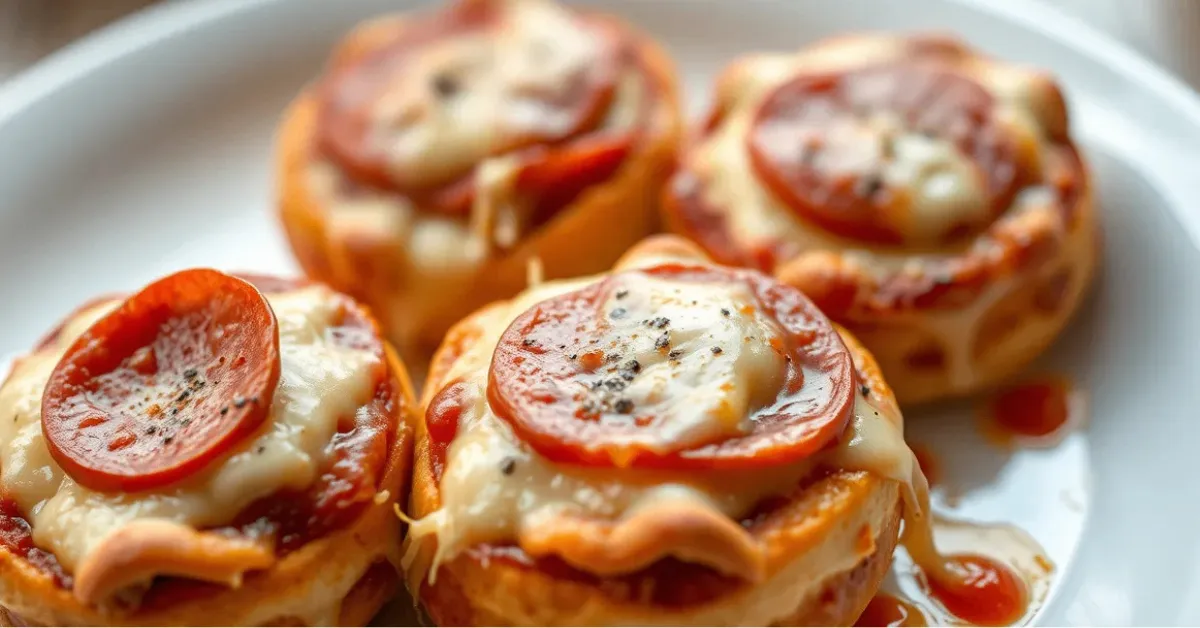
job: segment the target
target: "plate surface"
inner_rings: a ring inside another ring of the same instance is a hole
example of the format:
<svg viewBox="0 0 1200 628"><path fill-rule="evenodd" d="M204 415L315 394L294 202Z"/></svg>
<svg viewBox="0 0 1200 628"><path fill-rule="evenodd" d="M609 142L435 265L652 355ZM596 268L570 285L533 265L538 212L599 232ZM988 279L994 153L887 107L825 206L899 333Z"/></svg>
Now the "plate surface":
<svg viewBox="0 0 1200 628"><path fill-rule="evenodd" d="M1034 621L1043 624L1200 624L1200 484L1194 480L1200 397L1200 339L1195 322L1200 306L1200 208L1200 99L1155 67L1059 13L1025 1L921 0L893 3L847 0L793 2L594 0L589 3L624 15L665 41L685 76L693 114L704 108L713 75L731 57L748 51L789 49L842 31L936 29L955 31L996 56L1049 67L1066 83L1075 133L1093 166L1106 232L1106 253L1098 287L1072 327L1037 368L1067 374L1088 394L1089 424L1052 449L997 450L979 438L968 403L908 415L910 438L936 451L948 483L938 500L941 511L955 518L1016 524L1039 541L1057 567L1049 600ZM80 42L5 86L0 97L0 293L9 296L0 333L0 355L22 351L79 301L102 291L131 289L169 271L194 264L230 269L295 272L273 214L270 172L271 141L278 114L297 89L317 71L332 44L358 20L412 4L403 0L197 0L161 5Z"/></svg>

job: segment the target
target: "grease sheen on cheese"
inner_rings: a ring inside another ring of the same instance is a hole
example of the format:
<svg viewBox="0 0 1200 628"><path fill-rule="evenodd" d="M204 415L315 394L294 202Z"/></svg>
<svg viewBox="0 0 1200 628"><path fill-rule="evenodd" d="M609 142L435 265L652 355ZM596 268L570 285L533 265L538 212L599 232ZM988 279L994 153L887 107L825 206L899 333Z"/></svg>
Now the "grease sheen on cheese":
<svg viewBox="0 0 1200 628"><path fill-rule="evenodd" d="M201 476L180 485L150 492L127 494L101 494L78 485L53 462L43 441L40 420L40 399L49 375L68 346L91 325L119 303L114 301L87 310L70 320L55 343L19 361L7 383L0 390L0 413L13 419L0 422L0 492L15 499L30 521L35 545L54 553L67 570L73 569L111 533L138 519L164 519L201 528L229 523L249 503L285 489L307 489L325 460L327 447L336 431L338 418L354 411L374 393L377 355L337 344L328 334L338 313L337 301L327 288L317 286L267 296L279 322L281 374L268 419L258 433Z"/></svg>

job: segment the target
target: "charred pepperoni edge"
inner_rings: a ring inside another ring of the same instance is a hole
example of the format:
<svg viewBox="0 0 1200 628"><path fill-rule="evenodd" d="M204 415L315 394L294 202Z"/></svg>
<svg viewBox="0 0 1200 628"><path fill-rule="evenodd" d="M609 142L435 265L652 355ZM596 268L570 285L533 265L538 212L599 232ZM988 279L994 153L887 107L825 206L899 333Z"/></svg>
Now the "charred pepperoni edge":
<svg viewBox="0 0 1200 628"><path fill-rule="evenodd" d="M1004 229L1004 213L973 241L964 252L924 264L921 274L906 275L897 272L874 282L858 274L838 273L835 268L822 278L821 290L807 293L827 315L836 320L861 317L868 319L880 312L958 309L972 302L995 279L1036 268L1054 255L1062 241L1052 232L1014 232ZM781 239L750 248L737 241L728 222L728 210L719 209L705 198L706 184L701 176L687 167L685 159L664 189L662 202L669 224L700 244L717 260L725 264L745 266L771 272L788 260L805 251ZM1076 148L1069 137L1055 135L1044 149L1044 177L1030 185L1046 184L1057 192L1056 209L1067 232L1075 227L1087 178ZM704 126L698 130L693 143L703 142L722 123L727 112L714 108ZM1054 97L1063 99L1056 85Z"/></svg>
<svg viewBox="0 0 1200 628"><path fill-rule="evenodd" d="M620 24L598 15L582 14L581 18L612 34L614 45L619 46L617 76L630 67L642 76L645 94L636 126L625 134L617 135L592 128L558 143L533 145L515 152L527 166L550 162L557 157L571 154L572 150L596 150L601 156L585 176L580 176L573 187L536 190L542 194L532 212L531 227L535 228L549 221L588 189L610 178L618 172L649 131L654 109L664 89L648 69L650 65L640 44L634 35L625 32ZM327 135L331 113L326 105L332 81L325 80L318 88L319 107L313 153L341 165L341 193L351 197L365 193L385 194L410 202L415 206L458 217L465 217L469 212L475 193L473 172L442 186L425 190L403 190L380 176L367 177L348 169L331 149ZM449 12L440 13L426 18L422 28L406 28L406 32L415 34L353 62L365 63L433 42L440 38L467 30L487 27L496 17L489 2L466 2ZM529 187L528 177L518 177L517 188ZM602 114L589 128L603 120Z"/></svg>
<svg viewBox="0 0 1200 628"><path fill-rule="evenodd" d="M358 427L375 432L366 444L382 456L370 484L373 490L342 496L333 485L341 479L335 468L338 458L318 475L318 479L309 491L299 493L282 491L251 504L235 518L236 525L212 528L248 536L275 535L277 554L282 557L312 541L352 523L373 500L395 442L402 401L400 390L385 354L378 325L365 308L347 297L342 297L347 304L346 316L339 327L365 330L378 344L382 367L378 371L376 388L372 399L350 416L340 418L338 432L329 446L337 449L340 436L342 444L360 445L351 440ZM73 585L73 577L63 568L54 554L33 546L31 526L25 515L11 498L0 495L0 548L24 559L33 567L49 575L56 586L69 590ZM218 591L218 585L180 578L165 578L157 580L146 596L158 596L156 591L161 585L163 594L173 600L187 599L205 591ZM241 273L235 275L268 294L299 289L314 283L304 279L293 279ZM39 343L37 350L41 350L57 340L67 320L107 300L124 298L116 294L90 300L71 314ZM321 504L337 509L334 517L322 516L313 507Z"/></svg>

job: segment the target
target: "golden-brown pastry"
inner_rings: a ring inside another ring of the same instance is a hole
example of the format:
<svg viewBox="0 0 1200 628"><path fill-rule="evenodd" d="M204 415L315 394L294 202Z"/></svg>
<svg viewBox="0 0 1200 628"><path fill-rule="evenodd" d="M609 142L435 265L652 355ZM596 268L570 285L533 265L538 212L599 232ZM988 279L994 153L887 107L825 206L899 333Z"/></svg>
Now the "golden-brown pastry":
<svg viewBox="0 0 1200 628"><path fill-rule="evenodd" d="M903 510L916 537L928 532L923 507L927 486L902 435L902 418L870 355L853 337L833 325L799 292L755 271L716 266L693 245L673 236L659 236L632 248L610 274L541 284L479 310L453 327L435 356L422 402L426 419L417 426L412 518L406 556L411 588L440 625L835 625L852 623L874 593L890 564Z"/></svg>
<svg viewBox="0 0 1200 628"><path fill-rule="evenodd" d="M81 307L29 354L17 360L0 394L0 554L0 603L9 622L49 625L362 625L396 592L400 530L391 504L406 497L410 471L412 391L406 374L364 307L323 285L195 269L160 279L132 296L101 298Z"/></svg>
<svg viewBox="0 0 1200 628"><path fill-rule="evenodd" d="M1055 337L1078 306L1097 265L1098 231L1088 174L1069 135L1066 106L1057 84L1043 73L994 61L945 36L862 35L830 39L796 53L748 56L732 64L719 79L712 116L688 150L664 197L666 220L672 229L692 237L721 262L758 267L805 291L826 314L858 336L877 359L902 404L970 393L1006 378L1041 352Z"/></svg>
<svg viewBox="0 0 1200 628"><path fill-rule="evenodd" d="M674 156L680 123L673 64L654 42L609 17L567 9L549 0L459 0L431 13L386 17L364 24L348 36L334 54L323 76L298 96L285 115L278 139L278 186L282 219L292 247L307 273L366 301L381 319L387 333L403 349L432 350L452 323L489 300L510 296L525 286L528 261L537 258L550 276L563 277L601 271L657 224L657 198Z"/></svg>

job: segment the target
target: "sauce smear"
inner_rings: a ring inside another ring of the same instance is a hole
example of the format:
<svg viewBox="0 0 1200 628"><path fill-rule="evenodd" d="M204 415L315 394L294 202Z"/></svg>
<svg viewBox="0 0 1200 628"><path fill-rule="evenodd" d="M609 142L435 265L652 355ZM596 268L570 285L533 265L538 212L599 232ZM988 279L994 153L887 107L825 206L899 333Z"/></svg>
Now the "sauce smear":
<svg viewBox="0 0 1200 628"><path fill-rule="evenodd" d="M1000 440L1006 443L1015 438L1033 439L1037 440L1048 439L1061 435L1077 415L1072 387L1068 381L1059 377L1048 377L1015 384L999 391L986 405L984 419L989 432Z"/></svg>
<svg viewBox="0 0 1200 628"><path fill-rule="evenodd" d="M910 447L922 472L924 475L930 488L933 488L940 483L941 476L939 463L933 452L925 446L913 443Z"/></svg>
<svg viewBox="0 0 1200 628"><path fill-rule="evenodd" d="M1009 568L998 561L979 555L965 554L948 558L946 574L938 578L927 578L925 584L928 594L954 616L973 625L986 626L1011 625L1025 615L1029 598L1023 580Z"/></svg>
<svg viewBox="0 0 1200 628"><path fill-rule="evenodd" d="M872 598L855 624L858 627L929 626L929 620L922 611L910 602L880 591Z"/></svg>

